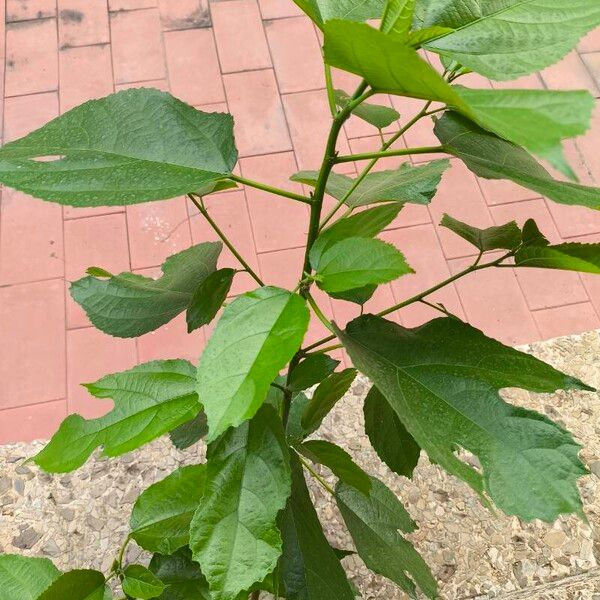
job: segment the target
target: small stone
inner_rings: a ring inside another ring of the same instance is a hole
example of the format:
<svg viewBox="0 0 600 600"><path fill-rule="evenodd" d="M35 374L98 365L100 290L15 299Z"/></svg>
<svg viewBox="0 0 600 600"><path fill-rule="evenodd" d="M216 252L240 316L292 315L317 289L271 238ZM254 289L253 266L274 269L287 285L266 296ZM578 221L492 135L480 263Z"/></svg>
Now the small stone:
<svg viewBox="0 0 600 600"><path fill-rule="evenodd" d="M106 522L92 515L88 515L86 519L86 523L94 530L97 531L101 531L104 527Z"/></svg>
<svg viewBox="0 0 600 600"><path fill-rule="evenodd" d="M30 549L39 541L42 536L37 531L30 527L27 527L18 537L13 538L12 542L15 547L23 550Z"/></svg>
<svg viewBox="0 0 600 600"><path fill-rule="evenodd" d="M45 555L54 557L60 555L61 551L57 544L52 540L48 540L42 547L42 553Z"/></svg>
<svg viewBox="0 0 600 600"><path fill-rule="evenodd" d="M589 467L590 471L597 477L600 478L600 461L595 461L591 463L590 462Z"/></svg>
<svg viewBox="0 0 600 600"><path fill-rule="evenodd" d="M2 494L11 489L12 485L12 481L10 478L6 477L2 477L1 479L0 477L0 494Z"/></svg>
<svg viewBox="0 0 600 600"><path fill-rule="evenodd" d="M543 539L546 545L551 548L558 548L563 545L567 538L563 531L557 530L553 530L546 534Z"/></svg>

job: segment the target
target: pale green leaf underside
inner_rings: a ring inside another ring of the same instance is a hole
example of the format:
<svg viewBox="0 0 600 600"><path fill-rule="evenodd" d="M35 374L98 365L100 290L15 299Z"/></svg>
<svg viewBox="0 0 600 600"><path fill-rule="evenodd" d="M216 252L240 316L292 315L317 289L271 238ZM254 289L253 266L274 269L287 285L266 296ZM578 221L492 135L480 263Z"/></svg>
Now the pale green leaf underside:
<svg viewBox="0 0 600 600"><path fill-rule="evenodd" d="M104 575L98 571L81 569L69 571L59 576L36 600L104 600L106 588Z"/></svg>
<svg viewBox="0 0 600 600"><path fill-rule="evenodd" d="M2 593L3 600L34 600L59 577L60 573L50 560L45 558L27 557L10 554L0 554L0 589Z"/></svg>
<svg viewBox="0 0 600 600"><path fill-rule="evenodd" d="M290 492L290 476L289 455L281 422L271 406L263 406L250 421L246 421L236 429L230 429L214 443L209 446L206 487L203 499L193 519L190 531L190 545L194 555L210 585L213 600L234 600L240 592L263 580L274 568L281 553L281 538L276 523L277 515L284 507Z"/></svg>
<svg viewBox="0 0 600 600"><path fill-rule="evenodd" d="M169 257L161 267L163 274L158 280L132 273L123 273L106 278L88 276L72 283L70 292L74 300L82 306L90 320L101 331L117 337L136 337L152 331L169 322L189 306L199 285L215 271L222 246L221 242L208 242L196 245Z"/></svg>
<svg viewBox="0 0 600 600"><path fill-rule="evenodd" d="M86 385L91 394L99 398L112 398L115 404L114 409L104 416L96 419L86 420L76 413L67 417L49 443L34 457L34 461L47 472L65 472L73 470L84 464L96 447L103 446L105 455L117 456L133 450L169 431L194 417L201 408L196 390L195 369L189 362L182 360L168 360L146 363L135 367L131 370L106 376L95 383Z"/></svg>
<svg viewBox="0 0 600 600"><path fill-rule="evenodd" d="M199 396L206 412L209 428L208 441L213 441L229 427L238 425L253 416L265 399L271 383L299 348L308 327L309 315L305 301L298 295L276 287L264 287L240 296L226 307L201 357L197 375Z"/></svg>
<svg viewBox="0 0 600 600"><path fill-rule="evenodd" d="M363 102L352 111L353 114L368 123L381 130L387 127L396 121L401 116L398 112L390 107ZM343 108L351 101L351 97L345 92L341 90L334 90L334 96L337 107Z"/></svg>
<svg viewBox="0 0 600 600"><path fill-rule="evenodd" d="M131 89L96 100L91 100L73 109L23 138L7 144L0 150L0 182L45 200L82 207L129 204L169 198L197 190L209 182L229 176L238 158L233 136L233 120L231 115L201 112L166 93L153 89ZM48 156L51 160L35 160Z"/></svg>
<svg viewBox="0 0 600 600"><path fill-rule="evenodd" d="M380 17L383 13L385 4L385 0L293 0L318 26L322 28L324 22L333 19L341 19L351 21L364 21Z"/></svg>
<svg viewBox="0 0 600 600"><path fill-rule="evenodd" d="M586 472L578 457L579 447L567 432L542 415L504 402L497 391L505 387L518 387L537 392L553 392L558 389L590 389L581 382L557 371L545 363L484 336L481 332L455 319L448 318L436 319L416 329L407 329L373 315L367 315L352 322L340 335L355 365L374 381L418 444L428 453L431 459L481 492L485 491L498 507L508 514L518 516L525 520L540 519L550 522L563 513L582 513L576 481ZM455 450L461 447L478 456L482 466L482 475L457 458Z"/></svg>

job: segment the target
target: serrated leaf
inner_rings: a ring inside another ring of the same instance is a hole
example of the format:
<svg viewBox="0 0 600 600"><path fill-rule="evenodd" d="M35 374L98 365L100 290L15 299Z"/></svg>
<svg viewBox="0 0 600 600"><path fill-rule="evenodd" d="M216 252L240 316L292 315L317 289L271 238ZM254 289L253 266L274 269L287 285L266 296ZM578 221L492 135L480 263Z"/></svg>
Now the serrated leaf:
<svg viewBox="0 0 600 600"><path fill-rule="evenodd" d="M407 329L376 316L366 315L353 321L339 334L355 365L377 385L410 433L432 460L468 483L477 491L484 492L506 513L529 521L537 518L551 522L563 513L583 513L576 480L587 472L578 458L579 447L569 433L541 414L505 403L497 392L503 387L518 387L536 392L553 392L558 389L591 389L580 381L563 374L535 358L488 338L478 330L453 318L440 318L414 329ZM482 466L481 474L460 460L454 453L459 447L478 456Z"/></svg>
<svg viewBox="0 0 600 600"><path fill-rule="evenodd" d="M186 318L189 333L211 322L214 318L225 301L230 290L236 272L234 269L224 268L216 271L207 276L200 284L196 290L187 309Z"/></svg>
<svg viewBox="0 0 600 600"><path fill-rule="evenodd" d="M171 554L189 543L189 529L192 518L200 503L204 492L206 477L206 465L192 465L179 468L162 480L148 487L138 498L134 505L130 520L131 537L145 550L166 554Z"/></svg>
<svg viewBox="0 0 600 600"><path fill-rule="evenodd" d="M4 600L34 600L60 576L60 572L48 558L27 557L11 554L0 554L0 586Z"/></svg>
<svg viewBox="0 0 600 600"><path fill-rule="evenodd" d="M309 388L319 383L332 374L341 362L323 353L317 353L311 354L303 360L291 371L288 386L293 392L298 392Z"/></svg>
<svg viewBox="0 0 600 600"><path fill-rule="evenodd" d="M514 250L521 244L521 230L515 221L510 222L500 226L495 226L483 229L472 226L458 220L444 213L440 225L449 229L476 247L482 252L498 249Z"/></svg>
<svg viewBox="0 0 600 600"><path fill-rule="evenodd" d="M71 284L70 293L74 300L80 304L93 324L102 331L117 337L136 337L152 331L169 322L189 306L197 288L215 270L222 246L219 241L199 244L169 257L161 267L163 274L158 280L132 273L122 273L107 279L88 276Z"/></svg>
<svg viewBox="0 0 600 600"><path fill-rule="evenodd" d="M455 113L447 113L437 122L434 131L446 151L461 159L472 172L481 177L489 179L508 179L522 186L535 191L558 203L585 206L589 208L600 209L600 189L556 180L526 151L482 129L464 117Z"/></svg>
<svg viewBox="0 0 600 600"><path fill-rule="evenodd" d="M540 70L557 62L572 50L583 36L600 24L600 5L594 0L573 0L567 5L559 0L508 0L501 2L486 2L482 0L470 0L459 4L445 0L437 0L432 2L422 2L419 11L422 26L445 26L457 29L426 44L426 48L450 58L491 79L500 80L514 79Z"/></svg>
<svg viewBox="0 0 600 600"><path fill-rule="evenodd" d="M385 0L293 0L321 29L326 21L333 19L342 19L350 21L364 21L378 18L382 15L385 4Z"/></svg>
<svg viewBox="0 0 600 600"><path fill-rule="evenodd" d="M106 270L100 267L95 267L93 266L86 269L86 274L92 276L100 278L109 278L113 277L113 274Z"/></svg>
<svg viewBox="0 0 600 600"><path fill-rule="evenodd" d="M394 472L399 475L411 478L420 456L421 448L407 430L390 404L376 386L372 386L365 400L363 409L365 422L365 430L373 448L381 460Z"/></svg>
<svg viewBox="0 0 600 600"><path fill-rule="evenodd" d="M326 416L349 389L357 374L356 370L351 367L340 372L334 373L319 384L304 411L302 415L301 422L303 428L307 435L317 430Z"/></svg>
<svg viewBox="0 0 600 600"><path fill-rule="evenodd" d="M154 554L150 562L149 570L157 576L165 585L165 589L161 595L159 600L211 600L208 583L202 573L198 564L192 560L191 550L187 547L183 547L171 555Z"/></svg>
<svg viewBox="0 0 600 600"><path fill-rule="evenodd" d="M354 595L338 558L326 539L310 497L298 458L292 455L292 482L291 495L286 507L280 518L280 527L283 540L283 552L280 562L280 573L286 599L294 600L354 600Z"/></svg>
<svg viewBox="0 0 600 600"><path fill-rule="evenodd" d="M40 595L35 600L105 600L105 593L107 588L105 582L105 578L103 574L94 570L72 570L61 575Z"/></svg>
<svg viewBox="0 0 600 600"><path fill-rule="evenodd" d="M207 435L208 431L207 421L205 413L202 410L197 416L181 425L169 432L170 439L174 446L180 450L189 448Z"/></svg>
<svg viewBox="0 0 600 600"><path fill-rule="evenodd" d="M21 139L6 144L0 151L0 182L45 200L81 207L130 204L175 197L198 189L208 182L226 178L232 171L237 159L233 133L233 118L227 114L201 112L166 93L153 89L128 89L98 100L91 100L71 110ZM34 160L52 156L53 160Z"/></svg>
<svg viewBox="0 0 600 600"><path fill-rule="evenodd" d="M196 390L195 369L189 362L182 360L168 360L145 363L127 371L106 376L94 383L85 385L91 394L98 398L112 398L115 404L114 409L100 418L86 420L76 413L67 417L51 440L33 459L45 471L54 473L71 471L82 465L97 447L103 446L105 455L114 457L138 448L194 417L201 408Z"/></svg>
<svg viewBox="0 0 600 600"><path fill-rule="evenodd" d="M426 563L414 548L399 532L409 533L415 530L416 526L396 496L379 480L371 477L372 487L371 492L367 496L348 484L340 482L336 489L336 501L348 529L353 539L359 555L369 569L390 579L413 598L416 598L415 583L428 598L436 598L437 585Z"/></svg>
<svg viewBox="0 0 600 600"><path fill-rule="evenodd" d="M271 406L263 406L250 421L246 421L236 429L231 428L208 448L207 477L204 498L193 519L190 531L190 546L194 555L210 585L213 600L233 600L241 591L248 590L254 583L261 582L275 567L281 552L281 538L276 525L277 515L284 507L291 490L289 455L281 422Z"/></svg>
<svg viewBox="0 0 600 600"><path fill-rule="evenodd" d="M276 287L264 287L240 296L226 307L200 360L197 375L199 395L207 417L209 427L208 442L213 441L231 426L237 426L254 415L265 399L271 383L281 370L291 359L300 346L308 327L309 313L304 300L298 295Z"/></svg>
<svg viewBox="0 0 600 600"><path fill-rule="evenodd" d="M412 26L413 12L416 4L416 0L387 0L386 6L383 15L380 28L382 32L398 36L403 41L407 40L409 32Z"/></svg>
<svg viewBox="0 0 600 600"><path fill-rule="evenodd" d="M126 567L123 574L122 587L124 593L129 596L137 599L148 600L155 598L161 595L165 588L164 583L145 567L138 564L133 564Z"/></svg>
<svg viewBox="0 0 600 600"><path fill-rule="evenodd" d="M540 233L534 221L530 220L524 226L523 237L530 240L517 251L515 257L515 264L519 267L529 267L566 270L600 274L600 243L564 243L553 245Z"/></svg>
<svg viewBox="0 0 600 600"><path fill-rule="evenodd" d="M395 109L385 106L363 102L356 107L351 113L380 130L384 129L399 119L400 115ZM334 92L334 98L337 106L344 109L352 99L345 91L336 89Z"/></svg>
<svg viewBox="0 0 600 600"><path fill-rule="evenodd" d="M308 440L297 446L298 451L314 463L323 465L330 469L335 476L340 480L368 495L372 487L369 475L353 461L352 457L344 450L338 446L325 440Z"/></svg>
<svg viewBox="0 0 600 600"><path fill-rule="evenodd" d="M315 277L318 286L326 292L342 292L346 290L352 290L363 286L390 282L405 274L413 272L406 262L404 257L395 247L380 240L354 237L345 239L337 242L325 251L312 265L316 272Z"/></svg>

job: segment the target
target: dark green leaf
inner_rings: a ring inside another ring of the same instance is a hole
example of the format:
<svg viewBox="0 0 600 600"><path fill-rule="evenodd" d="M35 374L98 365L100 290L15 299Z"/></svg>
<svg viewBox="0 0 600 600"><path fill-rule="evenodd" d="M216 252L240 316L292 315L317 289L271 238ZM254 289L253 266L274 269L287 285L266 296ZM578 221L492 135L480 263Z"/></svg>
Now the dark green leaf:
<svg viewBox="0 0 600 600"><path fill-rule="evenodd" d="M323 353L318 353L310 355L297 365L290 374L288 388L295 392L305 390L322 381L334 372L340 362Z"/></svg>
<svg viewBox="0 0 600 600"><path fill-rule="evenodd" d="M59 576L36 600L105 600L106 584L104 574L94 570L72 570Z"/></svg>
<svg viewBox="0 0 600 600"><path fill-rule="evenodd" d="M381 16L383 12L386 0L293 0L321 29L326 21L333 19L342 19L350 21L365 21L371 19L375 19Z"/></svg>
<svg viewBox="0 0 600 600"><path fill-rule="evenodd" d="M563 513L583 513L576 482L586 471L578 457L579 447L568 433L543 415L505 403L497 392L501 388L518 387L537 392L553 392L558 389L591 389L578 380L563 374L537 359L484 336L480 331L454 318L440 318L414 329L407 329L373 315L367 315L354 320L340 336L355 365L377 385L410 433L433 461L466 481L477 491L486 493L506 514L516 515L525 520L540 519L551 522ZM482 465L482 475L454 455L458 447L477 455Z"/></svg>
<svg viewBox="0 0 600 600"><path fill-rule="evenodd" d="M229 176L238 158L233 137L233 118L227 114L201 112L166 93L153 89L129 89L98 100L92 100L73 109L23 138L6 144L0 151L0 182L45 200L82 207L129 204L175 197L198 189L208 182ZM53 157L55 160L34 160L42 157Z"/></svg>
<svg viewBox="0 0 600 600"><path fill-rule="evenodd" d="M515 221L510 222L503 225L482 229L477 228L460 221L444 213L440 225L449 229L476 247L483 252L498 249L504 249L511 250L517 248L521 242L521 230Z"/></svg>
<svg viewBox="0 0 600 600"><path fill-rule="evenodd" d="M369 475L353 461L352 457L344 450L338 446L330 442L323 440L309 440L299 445L298 450L306 457L314 463L323 465L329 468L338 479L354 487L363 493L368 495L372 487Z"/></svg>
<svg viewBox="0 0 600 600"><path fill-rule="evenodd" d="M206 478L206 465L192 465L179 468L164 479L148 487L138 498L134 506L130 520L131 536L141 547L148 551L169 554L188 544L190 522L203 497Z"/></svg>
<svg viewBox="0 0 600 600"><path fill-rule="evenodd" d="M414 272L406 262L404 256L393 246L377 239L353 237L337 242L324 252L312 265L316 272L315 277L318 286L326 292L341 292L369 285L385 283L395 280L402 275Z"/></svg>
<svg viewBox="0 0 600 600"><path fill-rule="evenodd" d="M122 581L122 589L125 594L134 598L144 600L149 600L157 597L161 595L165 588L165 584L152 573L152 572L142 565L135 564L126 566L124 573L124 577Z"/></svg>
<svg viewBox="0 0 600 600"><path fill-rule="evenodd" d="M198 390L207 416L209 428L208 441L213 441L231 426L236 426L253 416L265 399L271 383L299 348L308 327L309 315L305 302L299 295L274 287L264 287L240 296L226 307L202 356L198 368Z"/></svg>
<svg viewBox="0 0 600 600"><path fill-rule="evenodd" d="M174 446L179 449L185 449L190 447L206 436L208 432L207 422L205 413L202 410L197 416L181 425L169 432L170 439Z"/></svg>
<svg viewBox="0 0 600 600"><path fill-rule="evenodd" d="M292 491L285 510L280 519L280 527L283 540L283 554L280 561L280 570L286 599L291 600L354 600L354 595L338 558L325 537L308 491L299 461L296 457L292 457Z"/></svg>
<svg viewBox="0 0 600 600"><path fill-rule="evenodd" d="M199 244L169 257L161 267L163 275L157 280L137 274L127 273L100 279L89 276L72 283L70 292L74 300L81 305L92 322L101 331L117 337L136 337L154 330L170 321L189 306L197 288L211 274L215 271L222 245L219 241Z"/></svg>
<svg viewBox="0 0 600 600"><path fill-rule="evenodd" d="M447 151L461 159L469 169L479 176L489 179L507 179L547 197L557 203L586 206L590 208L600 209L600 189L556 180L524 150L482 129L467 119L455 113L447 113L436 123L435 132Z"/></svg>
<svg viewBox="0 0 600 600"><path fill-rule="evenodd" d="M310 432L306 431L302 425L302 417L310 401L304 393L300 392L293 397L292 399L286 430L287 436L292 440L298 441L304 439Z"/></svg>
<svg viewBox="0 0 600 600"><path fill-rule="evenodd" d="M186 317L189 333L202 326L211 322L225 301L230 290L236 271L233 269L225 268L216 271L207 277L201 282L193 296L187 310Z"/></svg>
<svg viewBox="0 0 600 600"><path fill-rule="evenodd" d="M368 285L360 288L339 292L329 292L329 295L333 298L350 302L363 306L374 294L378 286L376 285Z"/></svg>
<svg viewBox="0 0 600 600"><path fill-rule="evenodd" d="M336 498L338 506L356 546L359 555L371 570L393 581L412 597L416 598L415 583L428 598L436 598L437 585L427 565L411 544L399 532L409 533L415 530L415 525L402 505L391 491L379 480L372 478L372 491L366 496L351 486L340 482L337 487Z"/></svg>
<svg viewBox="0 0 600 600"><path fill-rule="evenodd" d="M373 448L381 459L391 470L399 475L410 478L419 460L421 449L415 440L406 429L389 403L377 388L373 386L365 399L364 408L365 430Z"/></svg>
<svg viewBox="0 0 600 600"><path fill-rule="evenodd" d="M352 111L353 114L363 120L380 130L384 129L396 121L401 116L398 112L392 108L384 106L363 102ZM341 108L345 108L352 99L347 93L342 90L334 90L334 96L336 104Z"/></svg>
<svg viewBox="0 0 600 600"><path fill-rule="evenodd" d="M164 591L159 600L211 600L208 584L197 563L192 560L191 552L187 546L170 555L154 554L150 563L149 568L166 586Z"/></svg>
<svg viewBox="0 0 600 600"><path fill-rule="evenodd" d="M234 600L240 592L263 580L275 567L281 552L281 539L276 524L277 515L284 507L290 492L290 477L289 456L281 421L271 406L263 406L250 421L246 421L236 429L231 428L209 447L205 495L193 519L190 531L190 545L194 555L209 583L213 600Z"/></svg>
<svg viewBox="0 0 600 600"><path fill-rule="evenodd" d="M195 369L189 362L181 360L147 362L124 372L105 376L94 384L85 384L91 394L98 398L112 398L115 403L114 409L103 417L87 420L76 414L67 417L49 443L33 459L40 467L49 472L65 472L73 470L84 464L95 448L102 445L106 456L117 456L133 450L158 437L194 417L201 408L196 390Z"/></svg>
<svg viewBox="0 0 600 600"><path fill-rule="evenodd" d="M306 432L311 433L317 430L326 416L349 389L357 374L356 370L351 367L340 372L331 374L330 376L319 384L303 414L301 420L302 426Z"/></svg>
<svg viewBox="0 0 600 600"><path fill-rule="evenodd" d="M49 559L43 558L28 557L10 554L0 554L0 588L3 600L36 600L42 592L52 584L61 574Z"/></svg>

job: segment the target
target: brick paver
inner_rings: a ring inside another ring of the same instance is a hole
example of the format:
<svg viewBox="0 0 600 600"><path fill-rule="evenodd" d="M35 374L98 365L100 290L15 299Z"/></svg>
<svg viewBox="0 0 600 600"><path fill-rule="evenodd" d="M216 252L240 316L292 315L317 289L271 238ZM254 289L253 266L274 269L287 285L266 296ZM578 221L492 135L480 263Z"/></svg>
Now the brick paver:
<svg viewBox="0 0 600 600"><path fill-rule="evenodd" d="M206 111L229 111L236 117L236 138L241 157L236 173L297 191L302 188L286 179L296 169L317 169L329 121L318 31L291 0L6 0L0 8L0 25L3 37L2 117L0 123L4 143L23 135L83 101L130 87L158 87ZM92 399L79 384L150 359L181 357L196 361L212 327L187 335L184 316L136 340L117 340L93 329L83 311L68 297L67 282L80 278L90 264L156 277L165 257L194 243L216 239L213 233L184 198L129 207L69 208L34 200L11 190L2 190L0 224L0 443L49 436L69 411L91 416L102 414L111 403ZM366 308L374 311L410 296L461 269L472 260L473 248L437 225L444 210L475 225L485 226L534 217L552 241L566 240L588 242L600 240L600 213L551 203L509 182L479 180L454 160L431 207L407 206L382 237L401 248L417 273L381 287ZM431 299L507 343L521 343L600 327L600 278L574 273L501 270L477 273L439 291ZM294 286L299 268L308 221L307 206L282 200L251 188L217 194L206 202L216 221L235 239L248 260L269 283ZM565 62L514 82L492 83L477 75L469 75L464 82L478 87L582 88L600 96L600 33L599 29L587 36ZM600 185L600 112L597 108L591 133L565 145L567 154L584 183ZM364 152L379 149L380 137L362 121L352 117L340 137L340 152ZM342 324L358 314L358 308L315 292L324 310ZM393 316L406 326L416 326L435 315L431 308L417 303ZM437 144L430 125L424 120L397 143L411 146ZM421 101L380 96L379 103L398 108L403 123L422 107ZM335 85L352 92L357 78L349 73L334 72ZM254 287L250 277L240 277L232 291L239 293ZM328 333L317 321L306 338L312 341ZM397 168L402 158L383 160L377 168ZM347 163L339 171L352 174L363 165ZM235 265L233 257L225 251L222 265ZM438 157L416 156L414 164Z"/></svg>

